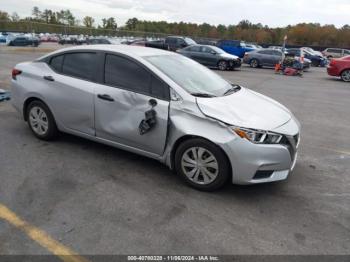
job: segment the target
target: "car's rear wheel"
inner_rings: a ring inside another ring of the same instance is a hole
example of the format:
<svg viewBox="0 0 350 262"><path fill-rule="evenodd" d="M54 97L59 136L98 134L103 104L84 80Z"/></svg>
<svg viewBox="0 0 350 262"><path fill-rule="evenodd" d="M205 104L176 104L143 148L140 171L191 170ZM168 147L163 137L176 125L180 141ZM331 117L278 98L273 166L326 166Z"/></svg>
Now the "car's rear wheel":
<svg viewBox="0 0 350 262"><path fill-rule="evenodd" d="M350 82L350 69L346 70L344 70L341 74L341 79L345 82Z"/></svg>
<svg viewBox="0 0 350 262"><path fill-rule="evenodd" d="M219 70L224 71L226 71L228 67L228 63L226 61L222 60L218 62L218 66Z"/></svg>
<svg viewBox="0 0 350 262"><path fill-rule="evenodd" d="M225 184L230 174L230 166L227 158L223 151L216 145L204 139L197 138L188 140L181 144L178 148L175 155L175 164L176 172L181 175L184 180L191 186L197 189L205 191L210 191L217 190Z"/></svg>
<svg viewBox="0 0 350 262"><path fill-rule="evenodd" d="M30 128L34 135L40 139L45 140L52 140L57 137L58 131L54 118L51 112L47 106L42 102L37 100L30 103L27 108L27 118L28 124Z"/></svg>
<svg viewBox="0 0 350 262"><path fill-rule="evenodd" d="M259 67L259 61L256 59L251 59L250 63L250 67L255 68Z"/></svg>

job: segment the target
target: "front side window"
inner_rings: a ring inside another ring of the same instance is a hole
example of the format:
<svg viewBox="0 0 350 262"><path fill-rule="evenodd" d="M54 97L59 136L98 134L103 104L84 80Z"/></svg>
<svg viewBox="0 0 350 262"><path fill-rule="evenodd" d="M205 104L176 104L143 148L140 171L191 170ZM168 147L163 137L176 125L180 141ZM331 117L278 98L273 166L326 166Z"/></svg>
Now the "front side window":
<svg viewBox="0 0 350 262"><path fill-rule="evenodd" d="M205 46L203 46L201 50L201 51L205 53L210 53L214 51L210 48Z"/></svg>
<svg viewBox="0 0 350 262"><path fill-rule="evenodd" d="M118 87L124 88L132 91L144 93L149 94L150 92L151 74L146 70L142 67L136 63L126 58L120 56L114 55L106 55L104 80L105 84Z"/></svg>
<svg viewBox="0 0 350 262"><path fill-rule="evenodd" d="M96 59L96 53L80 52L78 53L69 53L64 55L63 67L62 68L62 73L70 76L80 78L86 80L93 80L94 72L94 66Z"/></svg>
<svg viewBox="0 0 350 262"><path fill-rule="evenodd" d="M153 75L143 67L137 63L127 58L111 54L107 54L106 56L104 78L104 83L108 85L129 90L134 92L141 93L162 99L169 100L169 89L168 85L157 77Z"/></svg>

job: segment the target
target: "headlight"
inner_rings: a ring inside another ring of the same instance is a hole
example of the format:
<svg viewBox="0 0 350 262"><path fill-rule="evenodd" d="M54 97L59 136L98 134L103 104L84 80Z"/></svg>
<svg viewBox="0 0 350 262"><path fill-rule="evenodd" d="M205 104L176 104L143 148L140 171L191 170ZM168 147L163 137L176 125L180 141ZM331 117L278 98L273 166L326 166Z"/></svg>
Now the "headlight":
<svg viewBox="0 0 350 262"><path fill-rule="evenodd" d="M244 128L235 127L231 127L232 130L239 136L244 139L246 139L250 141L251 142L259 144L278 144L281 140L283 137L283 135L277 134L272 132L256 130Z"/></svg>

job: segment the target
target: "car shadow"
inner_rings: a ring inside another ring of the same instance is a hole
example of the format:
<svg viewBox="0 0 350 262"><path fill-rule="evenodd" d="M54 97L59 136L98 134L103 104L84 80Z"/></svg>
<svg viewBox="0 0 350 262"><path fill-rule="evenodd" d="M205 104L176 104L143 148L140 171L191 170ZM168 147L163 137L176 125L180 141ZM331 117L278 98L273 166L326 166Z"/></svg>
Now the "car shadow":
<svg viewBox="0 0 350 262"><path fill-rule="evenodd" d="M247 201L252 201L265 195L278 194L284 190L285 181L252 185L232 185L229 179L223 188L213 192L205 192L194 189L190 187L173 171L159 161L120 149L68 134L61 134L59 139L57 142L69 145L80 149L87 150L95 156L101 156L101 161L113 161L114 159L121 163L127 164L126 167L122 167L126 173L131 176L130 179L136 183L143 182L137 179L132 179L134 167L144 170L144 175L148 175L147 180L151 177L152 183L159 186L166 187L167 190L174 190L175 192L203 194L214 194L218 197L228 198L232 198L232 197L245 199L248 197ZM118 175L108 175L114 181ZM124 168L130 168L130 172L126 169Z"/></svg>

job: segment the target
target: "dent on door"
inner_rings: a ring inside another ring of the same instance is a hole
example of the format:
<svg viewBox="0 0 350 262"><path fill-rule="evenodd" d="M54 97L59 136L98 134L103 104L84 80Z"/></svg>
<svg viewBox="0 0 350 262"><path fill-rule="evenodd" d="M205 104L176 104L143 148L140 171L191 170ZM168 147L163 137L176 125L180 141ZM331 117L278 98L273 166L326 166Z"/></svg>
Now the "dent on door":
<svg viewBox="0 0 350 262"><path fill-rule="evenodd" d="M144 135L146 133L150 131L155 127L157 123L156 112L153 108L157 105L157 101L155 99L151 99L150 98L149 103L152 108L149 110L145 112L145 117L140 123L139 127L139 131L140 135Z"/></svg>
<svg viewBox="0 0 350 262"><path fill-rule="evenodd" d="M105 139L116 142L120 144L143 150L154 154L161 155L164 150L166 140L168 121L168 115L169 101L159 99L155 99L149 96L135 93L120 89L115 88L111 88L104 91L114 98L114 102L110 102L98 99L95 100L95 114L96 136Z"/></svg>

